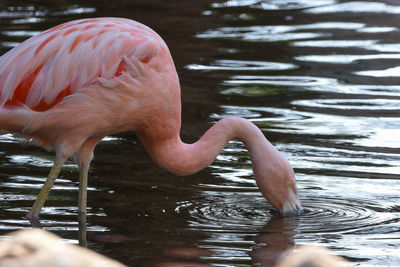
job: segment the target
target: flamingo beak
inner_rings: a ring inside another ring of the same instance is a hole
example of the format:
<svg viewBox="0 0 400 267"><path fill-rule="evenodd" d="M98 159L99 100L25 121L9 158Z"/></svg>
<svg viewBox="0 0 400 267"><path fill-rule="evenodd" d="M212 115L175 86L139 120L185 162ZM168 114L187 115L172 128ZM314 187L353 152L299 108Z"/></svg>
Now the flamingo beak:
<svg viewBox="0 0 400 267"><path fill-rule="evenodd" d="M280 213L283 215L299 215L301 212L302 214L303 209L300 202L298 195L293 192L292 188L289 188L289 193L288 200L285 202L280 210Z"/></svg>

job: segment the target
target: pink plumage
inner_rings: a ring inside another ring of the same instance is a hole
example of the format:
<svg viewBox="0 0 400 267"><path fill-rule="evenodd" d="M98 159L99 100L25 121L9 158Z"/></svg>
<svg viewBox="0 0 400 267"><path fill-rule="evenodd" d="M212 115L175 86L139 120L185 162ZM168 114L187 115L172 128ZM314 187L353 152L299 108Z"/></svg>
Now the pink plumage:
<svg viewBox="0 0 400 267"><path fill-rule="evenodd" d="M0 59L0 86L1 90L0 105L12 106L24 104L34 110L43 111L58 103L64 97L74 93L94 82L98 78L110 79L125 70L123 56L132 57L144 61L149 60L148 56L155 51L166 46L158 35L148 27L132 20L116 18L97 18L93 19L84 19L65 23L50 29L24 42L4 55Z"/></svg>
<svg viewBox="0 0 400 267"><path fill-rule="evenodd" d="M168 48L162 39L152 30L146 26L132 20L117 18L95 18L74 21L59 25L27 40L4 55L0 59L0 132L11 132L27 137L46 149L56 151L56 160L44 185L28 216L29 219L36 219L61 168L68 158L73 157L78 164L80 171L79 204L78 213L86 214L86 191L89 166L93 156L93 151L98 142L105 136L126 131L135 131L144 146L157 164L179 175L186 175L194 173L210 165L229 140L235 138L244 142L248 149L252 161L255 179L261 192L273 205L284 213L301 211L293 169L288 162L264 136L256 126L247 120L235 117L222 119L214 125L194 144L185 144L180 140L181 112L180 87L177 73Z"/></svg>

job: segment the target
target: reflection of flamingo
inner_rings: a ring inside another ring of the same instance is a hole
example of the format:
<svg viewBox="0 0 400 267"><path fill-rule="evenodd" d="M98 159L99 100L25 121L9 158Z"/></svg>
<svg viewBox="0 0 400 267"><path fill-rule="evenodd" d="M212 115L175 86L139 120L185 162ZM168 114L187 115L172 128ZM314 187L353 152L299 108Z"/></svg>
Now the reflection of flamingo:
<svg viewBox="0 0 400 267"><path fill-rule="evenodd" d="M347 261L340 257L332 255L328 249L321 247L306 245L295 246L295 235L298 231L299 221L299 217L290 217L274 216L263 228L260 232L254 239L256 244L250 254L252 261L252 266L265 266L286 267L305 266L328 267L335 267L339 266L346 267L350 266Z"/></svg>
<svg viewBox="0 0 400 267"><path fill-rule="evenodd" d="M273 216L268 222L254 239L256 244L250 254L252 261L252 266L276 266L276 263L286 254L288 250L292 249L295 245L294 237L298 227L299 221L299 217L293 217Z"/></svg>
<svg viewBox="0 0 400 267"><path fill-rule="evenodd" d="M223 119L210 128L199 141L193 144L184 144L179 137L181 122L180 87L178 77L168 49L164 42L154 31L135 21L117 18L95 18L69 22L50 29L24 42L4 55L0 59L0 131L17 133L28 138L45 148L56 152L55 163L27 218L36 219L65 160L72 156L77 162L80 168L79 213L86 213L86 193L88 170L95 146L104 136L125 131L135 131L155 162L174 173L184 175L195 173L209 165L230 139L237 138L243 141L249 150L253 165L254 175L261 192L274 206L284 212L299 211L301 207L298 198L293 170L286 160L265 138L261 132L255 125L244 119L231 117Z"/></svg>

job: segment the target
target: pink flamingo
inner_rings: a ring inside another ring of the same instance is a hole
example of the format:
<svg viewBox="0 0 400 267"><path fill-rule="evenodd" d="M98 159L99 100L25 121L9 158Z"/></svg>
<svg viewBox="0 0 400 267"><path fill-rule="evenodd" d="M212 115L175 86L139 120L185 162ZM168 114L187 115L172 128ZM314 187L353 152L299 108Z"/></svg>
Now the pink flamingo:
<svg viewBox="0 0 400 267"><path fill-rule="evenodd" d="M178 175L190 175L210 165L229 140L236 138L243 141L248 149L252 162L255 179L261 192L271 204L283 213L299 212L301 208L293 170L288 162L264 136L256 126L247 120L236 117L223 118L214 125L194 144L184 144L180 138L181 117L180 84L172 58L166 44L153 30L142 24L131 20L119 18L92 18L73 21L59 25L27 40L5 54L0 59L0 133L15 133L23 136L46 149L56 153L55 162L28 216L31 221L37 219L49 193L64 163L68 158L73 157L79 166L80 176L78 213L86 214L88 170L96 144L105 136L127 131L135 131L144 146L154 161L161 166Z"/></svg>

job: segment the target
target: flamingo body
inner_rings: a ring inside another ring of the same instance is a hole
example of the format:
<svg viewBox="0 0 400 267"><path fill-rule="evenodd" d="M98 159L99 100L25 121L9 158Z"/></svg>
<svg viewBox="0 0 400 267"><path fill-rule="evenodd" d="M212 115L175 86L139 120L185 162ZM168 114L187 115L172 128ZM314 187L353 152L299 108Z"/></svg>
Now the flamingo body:
<svg viewBox="0 0 400 267"><path fill-rule="evenodd" d="M180 85L173 61L167 46L158 34L146 26L131 20L119 18L95 18L74 21L59 25L27 40L5 54L0 59L0 132L10 132L19 134L31 139L43 147L56 152L55 163L39 196L35 203L29 216L37 218L51 188L65 160L74 156L80 169L79 212L86 212L86 196L87 174L95 146L104 136L127 131L135 131L155 162L161 166L179 175L187 175L198 171L208 166L215 158L229 140L235 138L242 140L248 147L256 180L261 192L275 207L283 211L297 211L301 208L297 194L297 189L292 168L283 156L267 141L259 129L247 120L239 118L226 118L213 125L195 144L184 144L179 137L181 122Z"/></svg>
<svg viewBox="0 0 400 267"><path fill-rule="evenodd" d="M110 18L97 18L95 19L86 19L65 23L50 29L24 42L1 57L0 62L0 84L2 85L0 103L6 106L14 106L22 103L33 110L40 111L46 110L58 103L66 96L75 93L91 84L100 78L109 79L120 75L126 68L123 56L139 59L143 62L149 61L152 54L164 49L168 51L167 47L160 37L149 28L137 22L128 19Z"/></svg>

